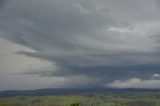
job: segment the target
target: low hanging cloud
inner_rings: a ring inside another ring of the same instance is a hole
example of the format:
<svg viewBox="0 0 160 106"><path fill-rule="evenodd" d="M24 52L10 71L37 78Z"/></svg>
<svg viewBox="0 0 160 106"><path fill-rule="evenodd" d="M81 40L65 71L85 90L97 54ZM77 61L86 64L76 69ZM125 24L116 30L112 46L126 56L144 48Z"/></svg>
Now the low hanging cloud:
<svg viewBox="0 0 160 106"><path fill-rule="evenodd" d="M117 80L112 83L107 85L108 87L121 88L146 88L151 89L152 88L156 89L160 88L160 80L154 79L146 80L142 80L138 78L134 78L124 81Z"/></svg>
<svg viewBox="0 0 160 106"><path fill-rule="evenodd" d="M35 52L22 51L16 52L18 54L49 61L54 64L57 68L46 70L48 69L28 70L23 74L36 74L40 76L53 77L63 77L68 79L66 83L71 86L75 83L68 77L80 79L81 78L87 79L82 81L81 80L75 81L81 86L103 86L117 80L123 80L136 77L146 80L153 74L159 73L160 67L159 38L160 40L160 17L158 9L155 4L155 1L147 0L136 1L127 0L123 0L120 2L116 0L99 0L101 1L91 0L86 1L84 0L34 0L14 0L6 3L0 11L0 36L14 43L31 48ZM64 85L63 81L60 85Z"/></svg>
<svg viewBox="0 0 160 106"><path fill-rule="evenodd" d="M109 84L105 85L107 87L122 88L145 88L152 89L152 88L156 89L160 88L160 74L153 74L150 78L146 79L136 78L130 78L126 80L116 80Z"/></svg>

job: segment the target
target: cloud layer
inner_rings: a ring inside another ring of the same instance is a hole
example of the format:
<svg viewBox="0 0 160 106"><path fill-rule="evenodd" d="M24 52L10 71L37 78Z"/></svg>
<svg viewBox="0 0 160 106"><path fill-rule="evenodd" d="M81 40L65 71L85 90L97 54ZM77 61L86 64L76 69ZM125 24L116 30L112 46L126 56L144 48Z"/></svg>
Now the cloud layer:
<svg viewBox="0 0 160 106"><path fill-rule="evenodd" d="M15 43L32 49L34 52L26 51L18 51L16 54L23 55L48 61L55 65L57 68L48 67L44 69L28 70L22 73L27 74L34 74L45 77L58 77L66 79L64 80L60 80L57 86L69 87L73 87L74 83L78 87L98 86L102 87L114 81L121 80L125 80L131 78L137 78L147 80L153 75L159 73L160 67L160 52L159 48L160 42L159 43L160 35L160 21L159 8L155 0L142 0L138 1L126 0L121 0L121 2L117 0L66 0L19 0L12 1L7 1L0 10L0 36L13 43ZM135 82L132 79L128 81ZM77 80L72 81L72 78ZM140 79L135 81L141 81Z"/></svg>

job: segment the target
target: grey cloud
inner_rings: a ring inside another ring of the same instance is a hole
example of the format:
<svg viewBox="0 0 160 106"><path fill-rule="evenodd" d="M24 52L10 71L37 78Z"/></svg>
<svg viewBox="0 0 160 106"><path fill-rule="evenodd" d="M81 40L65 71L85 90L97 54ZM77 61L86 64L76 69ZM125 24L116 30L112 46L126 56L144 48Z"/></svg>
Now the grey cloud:
<svg viewBox="0 0 160 106"><path fill-rule="evenodd" d="M160 66L158 65L160 64L151 64L149 65L142 65L136 66L138 65L132 66L127 66L129 67L123 66L109 66L91 67L83 68L81 67L64 67L64 65L62 69L52 70L48 70L48 72L45 68L45 70L30 70L26 72L25 73L25 74L32 75L38 75L42 77L63 77L67 79L71 77L72 78L73 76L76 77L81 78L79 77L84 76L95 80L90 80L88 81L92 84L94 84L97 86L102 87L108 83L109 83L116 80L122 80L122 81L127 79L134 78L139 78L143 80L147 80L151 78L155 73L159 73ZM90 86L90 84L87 85ZM70 80L72 81L74 80ZM84 86L86 86L85 84Z"/></svg>
<svg viewBox="0 0 160 106"><path fill-rule="evenodd" d="M154 36L159 34L160 26L155 28L155 20L157 21L160 16L157 14L156 7L154 7L154 1L144 0L139 1L123 0L121 2L117 0L102 0L98 1L94 0L66 0L26 0L15 0L6 3L0 13L0 29L1 33L0 36L10 41L33 49L36 52L19 51L18 54L25 55L30 57L42 59L53 62L59 67L59 69L46 71L41 70L37 71L27 72L24 74L37 74L41 76L62 77L69 77L82 75L97 79L95 84L100 86L115 80L119 79L119 80L131 77L138 77L146 79L155 73L159 73L160 68L158 63L160 62L159 55L159 50L157 50L159 43ZM147 7L141 6L143 5L147 5ZM151 17L147 17L149 13ZM147 9L148 5L152 7L148 8Z"/></svg>
<svg viewBox="0 0 160 106"><path fill-rule="evenodd" d="M117 80L110 84L109 85L110 87L123 88L143 88L154 89L152 88L157 89L160 87L160 85L159 80L160 82L160 80L156 79L152 79L144 80L137 78L133 78L123 81Z"/></svg>
<svg viewBox="0 0 160 106"><path fill-rule="evenodd" d="M5 0L0 0L0 6L2 6Z"/></svg>

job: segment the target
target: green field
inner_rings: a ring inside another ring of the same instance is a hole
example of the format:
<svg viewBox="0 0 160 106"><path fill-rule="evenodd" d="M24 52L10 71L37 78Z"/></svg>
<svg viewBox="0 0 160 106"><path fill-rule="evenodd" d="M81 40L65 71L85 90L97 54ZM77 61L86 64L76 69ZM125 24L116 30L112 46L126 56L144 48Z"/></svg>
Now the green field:
<svg viewBox="0 0 160 106"><path fill-rule="evenodd" d="M1 97L0 100L0 106L160 106L160 93L133 93L131 94L127 93L123 94L107 93L94 93L90 94L86 94L68 95L48 96L25 96L7 97Z"/></svg>

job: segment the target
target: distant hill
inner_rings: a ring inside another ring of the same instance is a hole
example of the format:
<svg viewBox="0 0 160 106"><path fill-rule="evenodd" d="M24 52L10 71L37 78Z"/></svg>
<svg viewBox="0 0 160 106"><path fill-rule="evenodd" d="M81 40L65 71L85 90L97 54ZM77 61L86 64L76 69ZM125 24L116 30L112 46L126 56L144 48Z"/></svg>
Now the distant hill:
<svg viewBox="0 0 160 106"><path fill-rule="evenodd" d="M15 96L39 96L54 95L65 95L76 94L91 93L129 93L144 92L160 92L160 89L135 89L131 88L123 89L105 88L87 88L85 89L46 89L30 90L17 90L1 91L0 93L0 97Z"/></svg>

